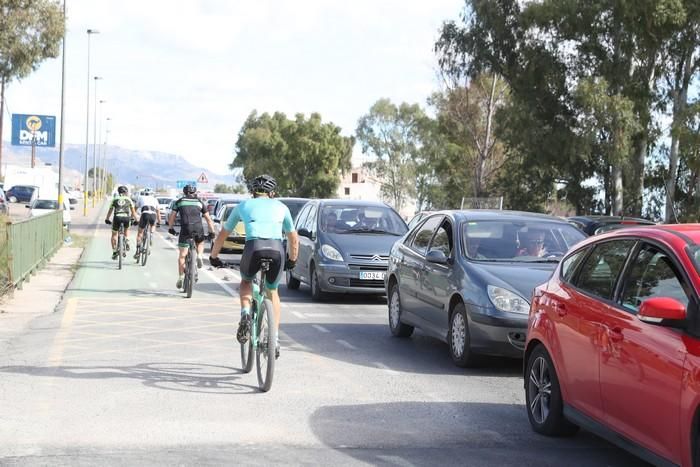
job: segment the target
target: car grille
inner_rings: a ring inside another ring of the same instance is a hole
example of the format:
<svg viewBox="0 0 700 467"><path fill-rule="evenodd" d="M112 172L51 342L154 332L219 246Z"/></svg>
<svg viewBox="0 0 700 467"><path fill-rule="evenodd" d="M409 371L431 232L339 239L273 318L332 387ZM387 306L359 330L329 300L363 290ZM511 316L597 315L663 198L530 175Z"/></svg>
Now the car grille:
<svg viewBox="0 0 700 467"><path fill-rule="evenodd" d="M356 255L351 254L350 257L356 260L369 261L374 261L378 262L380 261L384 262L388 262L389 259L389 255L364 255L354 254Z"/></svg>
<svg viewBox="0 0 700 467"><path fill-rule="evenodd" d="M386 271L388 267L386 264L349 264L348 267L352 270L356 270L377 271Z"/></svg>
<svg viewBox="0 0 700 467"><path fill-rule="evenodd" d="M350 287L357 287L380 288L384 288L384 281L380 280L370 280L354 279L350 279Z"/></svg>

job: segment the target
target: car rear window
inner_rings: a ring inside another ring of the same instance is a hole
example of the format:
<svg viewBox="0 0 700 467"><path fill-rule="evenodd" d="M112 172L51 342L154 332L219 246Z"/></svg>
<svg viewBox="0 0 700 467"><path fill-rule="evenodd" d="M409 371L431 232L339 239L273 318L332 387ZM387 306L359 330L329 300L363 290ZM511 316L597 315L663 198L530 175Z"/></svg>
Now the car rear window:
<svg viewBox="0 0 700 467"><path fill-rule="evenodd" d="M58 204L57 201L47 200L37 200L34 204L33 208L36 209L53 209L53 210L57 209Z"/></svg>

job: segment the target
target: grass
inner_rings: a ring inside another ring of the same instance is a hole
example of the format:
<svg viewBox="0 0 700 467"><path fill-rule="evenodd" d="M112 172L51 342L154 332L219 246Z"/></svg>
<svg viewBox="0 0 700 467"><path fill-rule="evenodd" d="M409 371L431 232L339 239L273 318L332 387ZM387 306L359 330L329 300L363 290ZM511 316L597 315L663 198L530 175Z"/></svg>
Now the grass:
<svg viewBox="0 0 700 467"><path fill-rule="evenodd" d="M7 236L7 223L9 222L9 218L4 215L0 215L0 297L10 290L9 275L10 277L9 268L9 244Z"/></svg>

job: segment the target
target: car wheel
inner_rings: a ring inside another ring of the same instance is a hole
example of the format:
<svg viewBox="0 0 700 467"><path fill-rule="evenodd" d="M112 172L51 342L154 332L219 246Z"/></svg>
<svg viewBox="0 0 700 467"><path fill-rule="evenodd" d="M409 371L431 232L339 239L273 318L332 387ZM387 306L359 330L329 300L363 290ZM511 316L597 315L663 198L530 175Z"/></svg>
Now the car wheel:
<svg viewBox="0 0 700 467"><path fill-rule="evenodd" d="M395 283L390 286L388 301L388 309L389 325L392 335L399 337L410 337L414 331L414 327L401 322L401 313L402 315L399 289L398 284Z"/></svg>
<svg viewBox="0 0 700 467"><path fill-rule="evenodd" d="M459 303L455 307L451 316L448 335L448 345L452 359L457 366L464 367L469 367L474 365L477 359L475 354L470 350L470 340L467 316L465 307L463 303Z"/></svg>
<svg viewBox="0 0 700 467"><path fill-rule="evenodd" d="M563 401L557 375L551 359L543 345L538 345L529 356L526 369L526 405L529 421L534 431L549 436L570 436L578 432L578 427L567 420L563 414Z"/></svg>
<svg viewBox="0 0 700 467"><path fill-rule="evenodd" d="M311 294L313 301L322 301L325 297L325 293L321 292L320 284L316 270L314 266L312 265L310 277L310 282Z"/></svg>
<svg viewBox="0 0 700 467"><path fill-rule="evenodd" d="M293 277L291 270L287 270L286 273L286 282L287 288L291 290L295 290L299 289L300 285L300 280Z"/></svg>

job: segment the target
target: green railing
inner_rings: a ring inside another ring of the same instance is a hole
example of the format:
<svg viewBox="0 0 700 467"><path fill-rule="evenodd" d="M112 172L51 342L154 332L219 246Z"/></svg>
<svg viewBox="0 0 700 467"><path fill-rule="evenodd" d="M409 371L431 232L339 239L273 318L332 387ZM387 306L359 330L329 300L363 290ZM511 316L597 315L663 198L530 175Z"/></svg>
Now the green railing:
<svg viewBox="0 0 700 467"><path fill-rule="evenodd" d="M63 224L62 211L52 213L16 222L6 222L0 229L0 294L4 289L17 287L21 288L22 282L26 280L52 256L63 242Z"/></svg>

